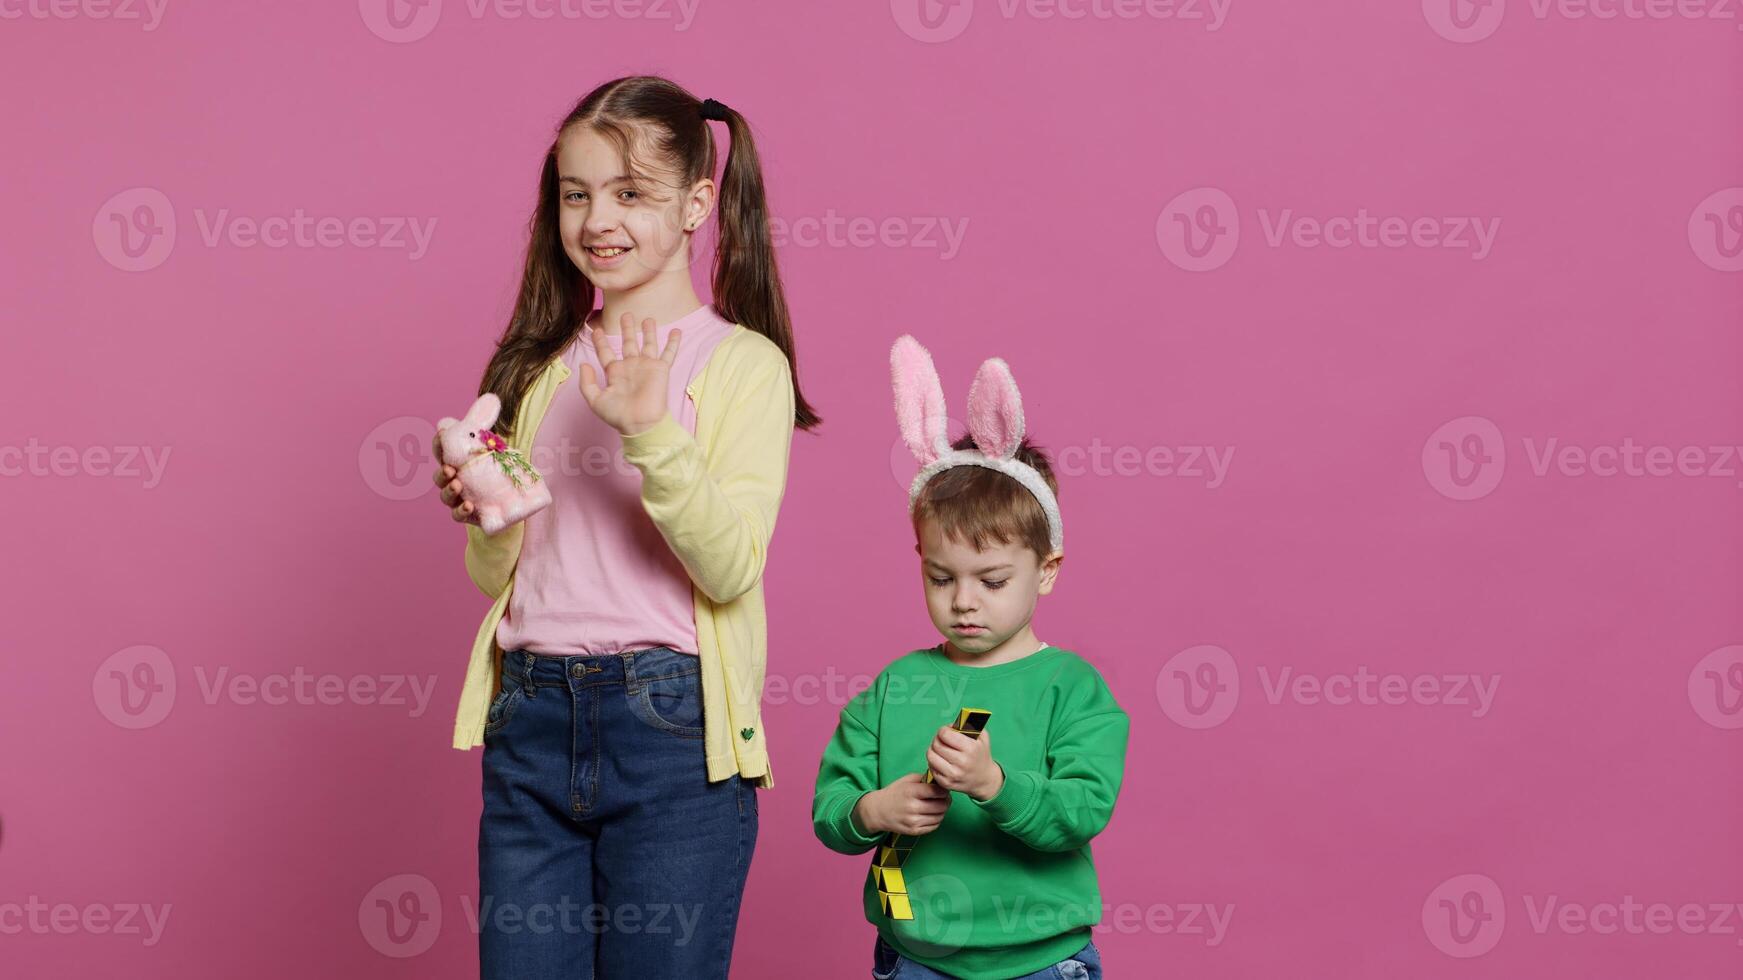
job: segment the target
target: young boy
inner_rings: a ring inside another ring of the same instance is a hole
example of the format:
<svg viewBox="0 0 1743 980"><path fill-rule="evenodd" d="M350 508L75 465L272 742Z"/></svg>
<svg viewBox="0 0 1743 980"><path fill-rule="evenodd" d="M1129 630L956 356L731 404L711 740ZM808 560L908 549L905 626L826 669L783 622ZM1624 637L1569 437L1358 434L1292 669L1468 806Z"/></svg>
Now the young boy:
<svg viewBox="0 0 1743 980"><path fill-rule="evenodd" d="M944 446L941 392L924 349L905 336L895 350L898 414L923 464L909 497L928 610L945 643L900 657L846 707L822 759L812 807L816 834L827 847L846 854L877 851L864 890L865 915L878 930L873 977L1005 980L1030 977L1102 977L1089 927L1101 919L1101 901L1089 844L1108 822L1121 784L1129 721L1096 669L1075 653L1039 641L1031 623L1038 597L1052 591L1063 556L1056 483L1045 455L1023 439L1020 400L1002 360L984 363L971 393L970 436ZM977 738L956 729L965 707L991 712Z"/></svg>

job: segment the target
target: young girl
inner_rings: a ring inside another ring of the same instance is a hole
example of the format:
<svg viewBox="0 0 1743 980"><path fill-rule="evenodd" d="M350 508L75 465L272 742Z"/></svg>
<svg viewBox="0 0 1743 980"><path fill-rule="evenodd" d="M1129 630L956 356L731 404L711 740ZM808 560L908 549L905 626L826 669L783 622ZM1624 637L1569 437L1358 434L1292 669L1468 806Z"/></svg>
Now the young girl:
<svg viewBox="0 0 1743 980"><path fill-rule="evenodd" d="M444 503L467 528L466 568L493 604L477 634L456 720L455 747L483 746L483 808L479 833L481 974L484 979L726 977L740 902L759 822L755 788L772 786L760 709L766 637L760 581L784 486L792 431L820 422L796 385L791 327L774 258L759 163L748 125L739 113L658 77L636 76L608 82L584 97L564 119L544 160L519 299L479 387L502 398L499 435L529 456L550 484L552 504L523 522L487 538L448 465L437 470ZM708 121L725 122L731 139L721 182L712 307L701 304L690 282L691 237L716 208L715 147Z"/></svg>

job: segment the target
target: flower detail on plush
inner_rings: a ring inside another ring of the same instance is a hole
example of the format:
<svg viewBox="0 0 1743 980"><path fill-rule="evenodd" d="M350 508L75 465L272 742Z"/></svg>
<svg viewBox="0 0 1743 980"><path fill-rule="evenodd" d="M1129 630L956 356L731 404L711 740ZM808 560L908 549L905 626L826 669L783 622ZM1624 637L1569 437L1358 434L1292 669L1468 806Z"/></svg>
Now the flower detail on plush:
<svg viewBox="0 0 1743 980"><path fill-rule="evenodd" d="M462 500L473 504L479 527L489 536L532 515L552 502L548 486L526 455L492 430L501 412L500 399L492 392L481 393L463 418L444 417L437 424L441 462L455 468Z"/></svg>

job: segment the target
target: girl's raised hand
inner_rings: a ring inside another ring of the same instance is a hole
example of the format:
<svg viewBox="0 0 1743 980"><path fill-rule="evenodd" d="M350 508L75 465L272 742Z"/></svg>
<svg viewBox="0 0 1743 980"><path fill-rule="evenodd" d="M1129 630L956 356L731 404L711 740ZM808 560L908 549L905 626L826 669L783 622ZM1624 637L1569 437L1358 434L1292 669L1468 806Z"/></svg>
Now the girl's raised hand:
<svg viewBox="0 0 1743 980"><path fill-rule="evenodd" d="M580 381L582 393L597 416L625 436L637 434L657 424L668 412L667 398L670 370L679 348L681 330L671 330L664 351L658 350L657 323L651 318L643 318L639 338L631 314L625 312L620 321L621 327L593 331L594 346L605 375L605 385L601 386L590 364L582 363ZM623 353L620 358L612 351L607 338L621 335Z"/></svg>

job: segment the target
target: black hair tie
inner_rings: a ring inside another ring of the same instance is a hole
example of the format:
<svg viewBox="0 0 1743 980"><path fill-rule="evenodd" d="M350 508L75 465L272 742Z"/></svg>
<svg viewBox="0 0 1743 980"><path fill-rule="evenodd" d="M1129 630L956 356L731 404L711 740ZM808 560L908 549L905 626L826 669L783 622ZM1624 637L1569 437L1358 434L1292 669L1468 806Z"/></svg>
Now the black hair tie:
<svg viewBox="0 0 1743 980"><path fill-rule="evenodd" d="M700 107L700 117L705 120L728 121L728 107L712 98L702 100Z"/></svg>

